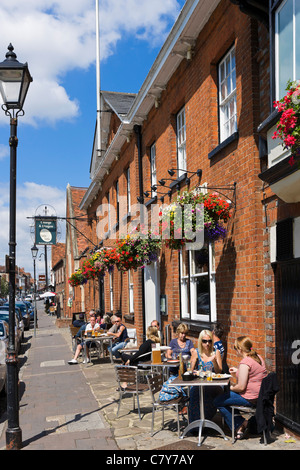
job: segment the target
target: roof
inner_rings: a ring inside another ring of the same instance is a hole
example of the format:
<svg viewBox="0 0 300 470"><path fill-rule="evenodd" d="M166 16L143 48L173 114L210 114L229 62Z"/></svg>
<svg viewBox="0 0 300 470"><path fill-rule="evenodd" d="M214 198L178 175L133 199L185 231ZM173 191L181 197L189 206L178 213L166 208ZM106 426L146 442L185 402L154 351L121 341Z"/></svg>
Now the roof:
<svg viewBox="0 0 300 470"><path fill-rule="evenodd" d="M57 243L57 244L52 246L51 254L52 260L52 269L55 269L56 265L62 260L65 258L65 247L66 247L65 243Z"/></svg>
<svg viewBox="0 0 300 470"><path fill-rule="evenodd" d="M114 112L119 115L124 115L128 114L133 102L136 98L136 94L128 93L115 92L101 91L102 95L105 101Z"/></svg>

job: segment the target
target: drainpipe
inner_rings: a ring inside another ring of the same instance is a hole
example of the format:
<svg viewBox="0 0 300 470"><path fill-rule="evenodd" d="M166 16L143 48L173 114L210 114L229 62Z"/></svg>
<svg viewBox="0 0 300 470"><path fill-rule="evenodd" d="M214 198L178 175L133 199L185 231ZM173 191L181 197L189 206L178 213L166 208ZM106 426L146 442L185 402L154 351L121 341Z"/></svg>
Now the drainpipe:
<svg viewBox="0 0 300 470"><path fill-rule="evenodd" d="M141 125L134 125L134 131L136 135L137 142L138 156L139 179L139 197L138 199L140 204L143 204L144 200L143 191L143 178L142 155L142 142ZM141 275L142 281L141 285L142 301L142 306L143 326L143 338L147 337L146 336L145 313L145 295L144 274L144 270L142 270L142 277ZM140 221L143 222L143 214Z"/></svg>

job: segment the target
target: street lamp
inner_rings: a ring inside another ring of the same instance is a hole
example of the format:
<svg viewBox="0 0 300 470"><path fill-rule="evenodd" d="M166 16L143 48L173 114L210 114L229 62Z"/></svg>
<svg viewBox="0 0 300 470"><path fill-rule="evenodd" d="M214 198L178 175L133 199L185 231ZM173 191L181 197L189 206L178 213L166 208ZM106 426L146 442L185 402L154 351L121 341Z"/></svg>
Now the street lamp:
<svg viewBox="0 0 300 470"><path fill-rule="evenodd" d="M27 63L23 64L18 61L12 45L10 44L4 61L0 63L0 91L3 101L2 108L7 116L10 116L10 137L9 141L10 151L10 202L9 257L8 261L9 265L9 337L6 362L7 366L7 408L8 422L6 434L6 446L7 450L20 450L22 443L22 434L19 424L18 372L18 363L17 354L15 348L15 262L16 240L16 159L18 141L17 136L17 118L19 114L24 116L23 105L32 78L29 72Z"/></svg>
<svg viewBox="0 0 300 470"><path fill-rule="evenodd" d="M34 269L34 337L36 337L36 328L37 318L36 299L36 260L38 252L38 249L36 245L34 243L34 245L31 249L33 261Z"/></svg>

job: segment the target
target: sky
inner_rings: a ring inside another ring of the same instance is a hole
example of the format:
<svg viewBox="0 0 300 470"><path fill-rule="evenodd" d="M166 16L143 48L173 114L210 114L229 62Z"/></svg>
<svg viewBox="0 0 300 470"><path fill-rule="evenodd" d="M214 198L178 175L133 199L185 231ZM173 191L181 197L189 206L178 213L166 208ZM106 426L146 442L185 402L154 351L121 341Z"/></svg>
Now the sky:
<svg viewBox="0 0 300 470"><path fill-rule="evenodd" d="M17 239L16 264L33 274L33 264L30 250L34 242L31 226L34 214L42 213L46 204L57 217L65 217L66 189L68 182L71 186L88 187L90 183L89 171L96 120L97 89L96 84L96 0L0 0L0 62L4 60L8 45L12 42L18 61L27 62L33 79L28 92L24 106L25 115L18 118L17 179ZM100 64L101 90L138 93L156 57L185 2L181 0L99 0L100 36ZM10 159L8 142L10 134L9 118L0 108L0 265L5 265L5 256L8 252L9 228L9 199ZM37 275L45 273L43 247L40 247L37 263ZM62 219L60 223L61 234L58 241L64 243L65 223Z"/></svg>

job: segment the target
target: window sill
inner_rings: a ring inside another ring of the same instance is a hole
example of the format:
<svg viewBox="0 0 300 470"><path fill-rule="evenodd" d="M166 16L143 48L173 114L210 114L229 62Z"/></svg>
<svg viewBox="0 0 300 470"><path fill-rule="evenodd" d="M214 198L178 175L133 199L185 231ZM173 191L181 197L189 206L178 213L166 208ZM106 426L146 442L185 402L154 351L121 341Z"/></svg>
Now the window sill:
<svg viewBox="0 0 300 470"><path fill-rule="evenodd" d="M172 189L176 186L176 189L179 190L180 188L180 184L186 180L187 178L187 173L184 173L169 185L169 188Z"/></svg>
<svg viewBox="0 0 300 470"><path fill-rule="evenodd" d="M124 320L130 322L134 322L134 313L129 313L131 314L125 314L124 316Z"/></svg>
<svg viewBox="0 0 300 470"><path fill-rule="evenodd" d="M239 137L239 135L238 131L237 131L230 136L221 143L210 152L209 151L208 158L210 159L214 157L214 156L218 154L223 150L229 145L233 142L238 141Z"/></svg>
<svg viewBox="0 0 300 470"><path fill-rule="evenodd" d="M157 196L155 196L153 197L146 202L145 205L147 207L152 204L152 203L157 202Z"/></svg>
<svg viewBox="0 0 300 470"><path fill-rule="evenodd" d="M277 123L280 117L281 113L280 113L276 110L275 110L258 126L257 130L258 134L266 139L268 131Z"/></svg>

